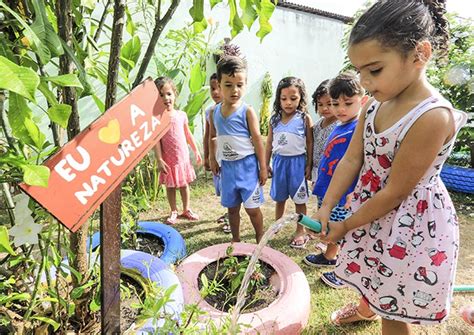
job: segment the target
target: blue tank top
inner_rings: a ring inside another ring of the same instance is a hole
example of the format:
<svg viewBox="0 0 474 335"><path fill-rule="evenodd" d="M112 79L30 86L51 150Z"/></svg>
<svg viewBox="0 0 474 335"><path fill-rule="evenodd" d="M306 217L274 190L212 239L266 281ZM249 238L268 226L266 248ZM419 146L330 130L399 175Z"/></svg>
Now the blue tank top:
<svg viewBox="0 0 474 335"><path fill-rule="evenodd" d="M230 115L227 117L223 117L221 110L222 105L220 102L214 110L213 119L217 134L217 157L218 161L222 160L231 161L238 160L255 153L253 145L250 139L250 134L246 117L248 106L244 103L239 107Z"/></svg>
<svg viewBox="0 0 474 335"><path fill-rule="evenodd" d="M305 114L298 111L289 121L285 124L280 120L276 126L271 130L273 130L272 153L285 156L297 156L306 153L306 146L305 125L304 120Z"/></svg>

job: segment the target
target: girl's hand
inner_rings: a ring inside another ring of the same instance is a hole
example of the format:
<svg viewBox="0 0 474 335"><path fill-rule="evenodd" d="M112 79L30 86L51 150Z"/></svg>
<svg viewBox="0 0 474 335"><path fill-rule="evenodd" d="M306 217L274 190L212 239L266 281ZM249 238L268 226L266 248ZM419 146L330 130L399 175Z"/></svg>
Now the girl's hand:
<svg viewBox="0 0 474 335"><path fill-rule="evenodd" d="M353 196L353 192L351 193L349 193L346 197L346 201L344 205L344 208L348 210L350 209L351 204Z"/></svg>
<svg viewBox="0 0 474 335"><path fill-rule="evenodd" d="M214 159L210 159L210 166L211 170L213 173L213 174L217 176L219 174L219 170L220 170L219 166L216 160Z"/></svg>
<svg viewBox="0 0 474 335"><path fill-rule="evenodd" d="M305 169L305 179L307 180L311 180L312 176L312 167L309 165L307 165Z"/></svg>
<svg viewBox="0 0 474 335"><path fill-rule="evenodd" d="M273 177L272 176L272 169L270 165L268 165L267 172L268 179L269 178Z"/></svg>
<svg viewBox="0 0 474 335"><path fill-rule="evenodd" d="M196 161L197 165L202 165L203 161L202 162L202 158L199 152L196 152L195 157L196 157Z"/></svg>
<svg viewBox="0 0 474 335"><path fill-rule="evenodd" d="M346 235L347 231L345 224L345 221L336 222L332 221L329 224L329 231L325 237L321 239L325 242L332 243L336 243L340 240Z"/></svg>
<svg viewBox="0 0 474 335"><path fill-rule="evenodd" d="M260 186L264 186L268 178L268 173L267 169L260 169L259 174L259 178Z"/></svg>
<svg viewBox="0 0 474 335"><path fill-rule="evenodd" d="M331 213L331 209L326 208L325 206L321 206L318 210L311 218L321 223L321 232L318 234L321 239L325 238L327 234L326 235L328 224L329 218Z"/></svg>
<svg viewBox="0 0 474 335"><path fill-rule="evenodd" d="M166 174L169 173L169 167L167 163L162 159L159 159L157 163L157 168L159 172L162 172Z"/></svg>
<svg viewBox="0 0 474 335"><path fill-rule="evenodd" d="M207 171L211 171L209 158L205 158L204 163L204 169Z"/></svg>

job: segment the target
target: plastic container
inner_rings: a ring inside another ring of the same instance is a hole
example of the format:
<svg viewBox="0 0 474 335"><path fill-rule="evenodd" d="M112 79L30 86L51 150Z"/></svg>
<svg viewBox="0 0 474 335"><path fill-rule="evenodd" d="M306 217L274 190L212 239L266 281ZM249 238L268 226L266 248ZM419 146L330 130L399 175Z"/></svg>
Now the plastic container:
<svg viewBox="0 0 474 335"><path fill-rule="evenodd" d="M318 221L314 220L307 216L303 214L299 214L298 223L306 227L307 228L316 232L319 233L321 232L321 223Z"/></svg>

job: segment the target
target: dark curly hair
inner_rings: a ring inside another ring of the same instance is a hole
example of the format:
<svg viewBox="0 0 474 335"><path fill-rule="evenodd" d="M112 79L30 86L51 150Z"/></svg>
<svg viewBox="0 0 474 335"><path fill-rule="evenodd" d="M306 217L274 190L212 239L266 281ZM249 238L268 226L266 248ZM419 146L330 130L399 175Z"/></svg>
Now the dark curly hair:
<svg viewBox="0 0 474 335"><path fill-rule="evenodd" d="M329 79L325 79L327 80L322 81L316 89L312 95L312 102L314 106L317 106L318 102L318 100L322 97L326 95L329 95L329 84L330 80Z"/></svg>
<svg viewBox="0 0 474 335"><path fill-rule="evenodd" d="M271 127L275 127L281 119L282 115L282 109L280 99L282 89L287 88L291 86L298 88L301 99L297 108L297 112L303 119L307 111L307 96L306 89L304 83L301 79L294 77L286 77L279 81L277 88L273 108L273 113L270 120Z"/></svg>
<svg viewBox="0 0 474 335"><path fill-rule="evenodd" d="M445 0L379 0L360 17L355 24L351 32L349 40L349 45L355 44L370 39L377 39L383 46L396 48L405 56L416 47L417 43L424 40L430 41L434 50L438 50L438 55L442 57L446 56L448 48L449 36L449 23L444 15L446 12Z"/></svg>

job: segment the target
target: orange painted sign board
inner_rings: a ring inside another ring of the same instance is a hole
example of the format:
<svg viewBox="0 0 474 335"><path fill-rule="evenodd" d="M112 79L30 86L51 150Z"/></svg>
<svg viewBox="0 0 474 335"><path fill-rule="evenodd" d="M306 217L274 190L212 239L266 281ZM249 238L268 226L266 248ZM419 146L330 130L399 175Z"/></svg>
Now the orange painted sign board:
<svg viewBox="0 0 474 335"><path fill-rule="evenodd" d="M124 98L109 109L51 157L43 163L51 172L48 187L31 186L23 183L19 186L47 210L64 225L73 232L78 229L145 155L169 129L170 125L169 113L164 113L165 108L155 84L151 79L147 79Z"/></svg>

